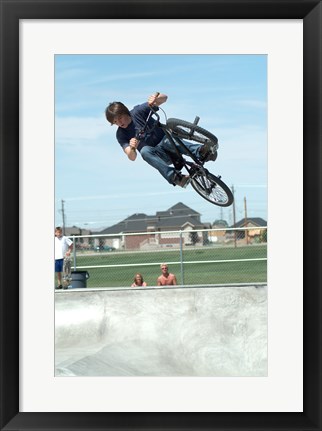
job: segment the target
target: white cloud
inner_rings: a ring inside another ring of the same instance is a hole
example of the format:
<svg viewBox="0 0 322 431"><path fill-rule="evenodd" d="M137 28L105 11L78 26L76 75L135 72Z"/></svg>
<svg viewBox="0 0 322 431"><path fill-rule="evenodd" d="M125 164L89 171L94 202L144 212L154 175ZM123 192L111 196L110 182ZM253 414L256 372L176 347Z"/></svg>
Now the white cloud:
<svg viewBox="0 0 322 431"><path fill-rule="evenodd" d="M245 107L250 108L261 109L265 109L267 108L267 104L266 102L262 100L252 99L246 99L242 100L236 100L235 104Z"/></svg>
<svg viewBox="0 0 322 431"><path fill-rule="evenodd" d="M115 81L120 81L124 82L126 80L132 81L134 79L150 77L156 75L156 73L154 72L136 72L134 73L127 73L111 75L106 76L103 78L99 78L87 83L87 84L92 85L104 84L105 83Z"/></svg>
<svg viewBox="0 0 322 431"><path fill-rule="evenodd" d="M103 136L112 136L115 140L115 132L110 131L110 127L102 114L102 117L88 117L84 118L80 117L56 117L55 124L55 137L57 145L64 144L68 144L70 145L84 143L97 140Z"/></svg>

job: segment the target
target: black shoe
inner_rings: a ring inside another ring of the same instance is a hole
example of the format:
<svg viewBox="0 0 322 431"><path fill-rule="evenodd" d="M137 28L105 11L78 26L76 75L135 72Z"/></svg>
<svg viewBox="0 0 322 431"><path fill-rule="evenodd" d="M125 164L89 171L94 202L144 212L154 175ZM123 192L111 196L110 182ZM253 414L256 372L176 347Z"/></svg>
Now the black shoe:
<svg viewBox="0 0 322 431"><path fill-rule="evenodd" d="M211 143L208 142L204 144L199 151L199 153L200 161L204 163L205 162L207 162L211 160L214 161L216 160L217 156L216 146Z"/></svg>
<svg viewBox="0 0 322 431"><path fill-rule="evenodd" d="M64 286L60 285L55 288L56 289L62 289L63 287Z"/></svg>
<svg viewBox="0 0 322 431"><path fill-rule="evenodd" d="M186 188L190 182L190 177L185 175L183 175L180 173L176 173L173 181L175 185L177 185L183 188Z"/></svg>

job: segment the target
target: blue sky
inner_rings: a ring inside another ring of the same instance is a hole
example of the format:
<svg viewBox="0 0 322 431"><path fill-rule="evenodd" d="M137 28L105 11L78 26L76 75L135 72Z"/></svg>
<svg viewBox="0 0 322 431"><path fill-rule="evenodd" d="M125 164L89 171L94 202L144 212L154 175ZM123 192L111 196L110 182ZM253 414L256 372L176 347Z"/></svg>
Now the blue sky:
<svg viewBox="0 0 322 431"><path fill-rule="evenodd" d="M96 230L110 226L135 213L154 214L158 211L163 211L180 202L199 212L203 222L210 222L223 217L229 224L233 223L232 206L222 209L202 199L190 186L186 189L170 186L158 172L139 157L135 162L129 161L115 138L117 128L108 124L104 114L106 106L113 101L121 101L131 109L134 105L145 102L150 94L158 91L168 95L168 101L161 106L168 116L193 121L197 114L200 118L199 125L215 134L220 142L217 162L208 162L207 167L212 173L221 175L227 185L234 186L237 221L244 217L244 197L247 200L247 217L261 217L267 220L267 57L263 55L55 55L55 225L62 225L61 203L63 199L67 226L76 226Z"/></svg>

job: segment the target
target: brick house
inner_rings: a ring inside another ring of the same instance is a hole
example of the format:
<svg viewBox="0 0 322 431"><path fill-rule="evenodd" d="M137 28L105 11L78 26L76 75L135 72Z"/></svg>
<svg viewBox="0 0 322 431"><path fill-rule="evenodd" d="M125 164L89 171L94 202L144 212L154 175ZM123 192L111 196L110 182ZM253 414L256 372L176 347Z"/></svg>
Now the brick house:
<svg viewBox="0 0 322 431"><path fill-rule="evenodd" d="M257 217L252 218L250 217L246 219L244 218L242 219L232 226L234 228L250 228L246 230L237 230L237 239L246 241L248 243L259 241L260 238L265 238L265 243L267 239L266 235L267 229L261 229L261 227L267 227L267 223L264 219Z"/></svg>
<svg viewBox="0 0 322 431"><path fill-rule="evenodd" d="M179 246L181 239L184 245L189 245L198 243L202 244L204 239L203 233L192 234L190 230L201 229L206 229L210 228L210 224L201 222L199 213L180 202L165 211L159 211L154 215L147 215L143 213L137 213L132 215L120 222L98 233L102 235L108 234L109 235L105 240L105 244L120 249L130 250L137 249L145 250L158 248ZM182 231L181 235L177 231ZM124 234L131 234L125 236Z"/></svg>

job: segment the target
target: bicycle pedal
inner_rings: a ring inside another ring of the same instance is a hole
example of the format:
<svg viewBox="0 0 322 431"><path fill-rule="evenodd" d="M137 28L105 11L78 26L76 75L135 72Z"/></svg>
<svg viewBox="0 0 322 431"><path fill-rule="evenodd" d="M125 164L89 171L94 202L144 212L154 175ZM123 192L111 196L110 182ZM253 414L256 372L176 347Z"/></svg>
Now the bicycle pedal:
<svg viewBox="0 0 322 431"><path fill-rule="evenodd" d="M190 182L191 180L192 179L188 176L185 176L179 175L175 178L174 183L175 184L183 188L186 188Z"/></svg>

